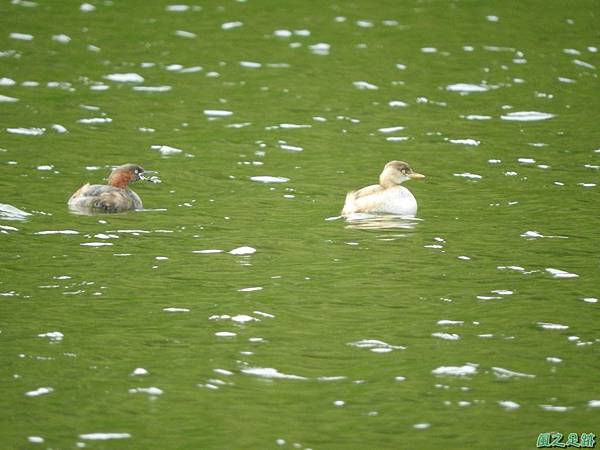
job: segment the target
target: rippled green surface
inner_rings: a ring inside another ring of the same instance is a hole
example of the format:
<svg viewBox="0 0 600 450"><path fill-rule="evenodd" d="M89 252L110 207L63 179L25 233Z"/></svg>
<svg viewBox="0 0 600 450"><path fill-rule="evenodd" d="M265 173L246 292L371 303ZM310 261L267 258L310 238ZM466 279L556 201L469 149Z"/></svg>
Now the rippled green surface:
<svg viewBox="0 0 600 450"><path fill-rule="evenodd" d="M94 11L82 12L78 2L7 2L0 4L0 76L15 81L0 83L0 94L19 100L0 102L0 201L32 214L22 222L0 218L0 370L3 404L0 420L1 448L267 449L534 448L539 432L599 432L599 353L598 166L600 162L597 2L556 2L284 2L252 1L207 2L183 12L169 12L162 1L97 2ZM407 184L419 201L418 221L400 228L380 229L336 219L347 190L373 183L386 161L404 159L428 179ZM149 211L107 216L77 216L66 209L67 197L84 182L102 182L111 165L133 162L159 171L163 184L134 186ZM506 121L501 115L532 110L556 115L544 121ZM379 353L350 344L374 339L398 348ZM103 78L114 73L138 73L144 83L117 83ZM436 376L432 371L449 365L473 372L467 376ZM127 433L130 437L103 441L84 439L89 433ZM463 95L447 88L460 82L488 89ZM14 135L7 128L46 128L42 136ZM266 184L250 181L253 176L287 177L288 183ZM277 37L274 30L310 30L310 36ZM183 152L163 157L152 145L169 145ZM232 110L231 116L210 120L203 110ZM203 68L189 74L165 69L170 64ZM238 256L227 253L243 245L257 249L253 255ZM164 92L134 91L133 85L172 87ZM329 43L329 55L313 54L310 45ZM222 316L247 315L259 320L239 324ZM60 342L37 336L55 330L65 335ZM78 119L110 118L113 122L88 125ZM31 33L32 41L11 39L9 33ZM579 277L554 278L551 267ZM378 128L405 126L403 130L384 135ZM47 395L26 396L41 387L53 388ZM379 89L357 89L356 81L366 81ZM51 39L60 33L71 37L66 44ZM520 407L506 410L499 401L513 401ZM240 21L242 26L222 30L222 24ZM194 33L196 38L177 37L176 30ZM282 150L280 144L303 148L302 152ZM459 336L454 340L435 337L434 332ZM146 368L146 376L131 376L135 368ZM244 67L239 61L260 62L261 67ZM304 128L280 128L280 124L311 125ZM68 133L55 132L53 123L67 127ZM77 234L39 234L62 229ZM154 395L130 390L153 387ZM488 120L469 120L468 115L490 116ZM186 308L189 312L167 312L164 308ZM407 137L406 141L387 141L388 136ZM522 237L528 231L550 237ZM451 140L478 140L477 146ZM223 253L192 253L213 248ZM563 326L545 330L539 323Z"/></svg>

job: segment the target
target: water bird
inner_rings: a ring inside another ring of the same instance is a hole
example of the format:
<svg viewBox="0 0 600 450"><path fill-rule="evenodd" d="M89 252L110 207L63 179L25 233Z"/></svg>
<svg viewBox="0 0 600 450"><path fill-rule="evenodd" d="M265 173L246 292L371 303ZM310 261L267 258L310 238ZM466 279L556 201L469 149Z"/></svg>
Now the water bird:
<svg viewBox="0 0 600 450"><path fill-rule="evenodd" d="M140 180L144 180L152 182L158 182L156 177L146 178L145 175L153 172L144 170L141 166L133 164L124 164L113 169L108 178L108 184L104 185L95 184L91 185L87 183L75 192L68 201L68 205L71 209L78 210L97 210L108 213L114 213L143 208L142 200L135 192L128 187L129 183Z"/></svg>
<svg viewBox="0 0 600 450"><path fill-rule="evenodd" d="M414 172L406 162L393 160L387 163L380 175L379 180L379 184L368 186L355 191L348 192L342 212L342 216L348 216L357 213L383 213L407 216L414 216L417 211L417 202L415 197L408 189L400 185L405 181L412 179L422 179L426 176Z"/></svg>

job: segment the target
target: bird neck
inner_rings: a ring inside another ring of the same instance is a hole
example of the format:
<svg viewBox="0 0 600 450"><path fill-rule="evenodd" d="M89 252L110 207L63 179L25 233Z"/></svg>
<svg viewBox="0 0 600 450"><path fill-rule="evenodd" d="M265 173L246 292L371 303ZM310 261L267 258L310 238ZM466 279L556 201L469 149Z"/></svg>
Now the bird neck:
<svg viewBox="0 0 600 450"><path fill-rule="evenodd" d="M125 189L127 188L130 181L131 181L131 177L129 173L118 171L120 172L115 172L110 175L108 180L108 184L114 187Z"/></svg>
<svg viewBox="0 0 600 450"><path fill-rule="evenodd" d="M393 173L387 169L385 169L381 174L379 178L379 184L384 188L389 188L400 185L394 179Z"/></svg>

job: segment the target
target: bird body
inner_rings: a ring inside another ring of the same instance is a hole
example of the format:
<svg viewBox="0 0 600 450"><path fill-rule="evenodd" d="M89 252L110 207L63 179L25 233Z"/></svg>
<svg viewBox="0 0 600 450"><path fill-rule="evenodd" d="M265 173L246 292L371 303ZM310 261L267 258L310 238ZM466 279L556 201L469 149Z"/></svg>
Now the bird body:
<svg viewBox="0 0 600 450"><path fill-rule="evenodd" d="M357 213L380 213L410 216L416 215L418 209L416 198L408 189L400 185L405 181L411 179L421 179L425 176L412 171L408 164L401 161L392 161L387 163L380 176L379 184L365 187L356 191L349 192L346 196L344 207L342 211L342 216L347 216Z"/></svg>
<svg viewBox="0 0 600 450"><path fill-rule="evenodd" d="M68 201L68 206L75 210L97 210L103 212L112 213L121 212L129 210L142 209L143 205L141 199L133 190L129 189L128 184L137 180L144 179L142 175L144 171L142 167L131 164L125 164L114 169L110 174L107 185L91 185L87 183L75 192Z"/></svg>

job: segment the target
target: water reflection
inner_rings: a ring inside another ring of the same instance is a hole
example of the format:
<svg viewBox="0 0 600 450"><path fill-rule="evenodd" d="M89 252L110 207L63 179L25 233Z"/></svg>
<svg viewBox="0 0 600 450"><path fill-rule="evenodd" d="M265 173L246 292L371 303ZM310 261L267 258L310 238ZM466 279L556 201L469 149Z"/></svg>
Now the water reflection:
<svg viewBox="0 0 600 450"><path fill-rule="evenodd" d="M375 230L394 230L398 229L411 230L415 228L422 220L413 216L405 216L389 214L379 214L357 213L346 217L347 224L345 228L352 229Z"/></svg>
<svg viewBox="0 0 600 450"><path fill-rule="evenodd" d="M7 204L0 203L0 219L7 220L26 220L31 214L21 210L11 205Z"/></svg>

